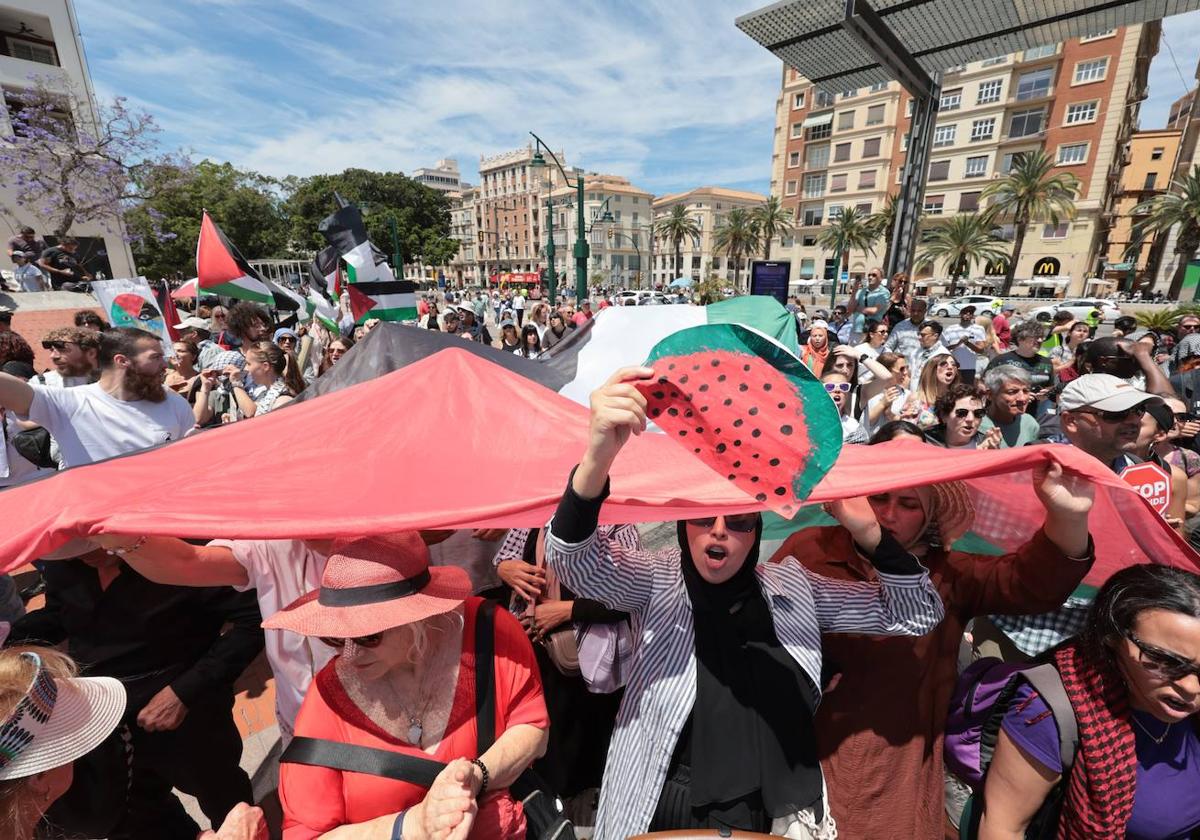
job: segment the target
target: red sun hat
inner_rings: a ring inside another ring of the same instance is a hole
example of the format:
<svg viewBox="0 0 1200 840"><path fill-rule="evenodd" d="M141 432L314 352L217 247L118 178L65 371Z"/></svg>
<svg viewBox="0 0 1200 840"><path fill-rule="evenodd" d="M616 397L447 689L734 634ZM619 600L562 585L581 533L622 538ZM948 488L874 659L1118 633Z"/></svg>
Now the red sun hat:
<svg viewBox="0 0 1200 840"><path fill-rule="evenodd" d="M262 623L263 628L289 630L307 636L345 638L365 636L448 612L458 607L472 592L468 575L461 568L446 566L430 567L428 549L417 531L404 531L392 535L368 537L335 544L324 570L320 589L306 594Z"/></svg>

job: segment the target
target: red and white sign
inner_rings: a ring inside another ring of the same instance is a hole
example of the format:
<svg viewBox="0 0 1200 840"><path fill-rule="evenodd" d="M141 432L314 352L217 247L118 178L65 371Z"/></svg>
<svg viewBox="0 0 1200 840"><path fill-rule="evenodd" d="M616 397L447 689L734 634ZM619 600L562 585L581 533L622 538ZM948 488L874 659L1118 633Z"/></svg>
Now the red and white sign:
<svg viewBox="0 0 1200 840"><path fill-rule="evenodd" d="M1165 515L1171 501L1171 476L1157 464L1148 462L1130 465L1119 476L1134 488L1150 505L1159 515Z"/></svg>

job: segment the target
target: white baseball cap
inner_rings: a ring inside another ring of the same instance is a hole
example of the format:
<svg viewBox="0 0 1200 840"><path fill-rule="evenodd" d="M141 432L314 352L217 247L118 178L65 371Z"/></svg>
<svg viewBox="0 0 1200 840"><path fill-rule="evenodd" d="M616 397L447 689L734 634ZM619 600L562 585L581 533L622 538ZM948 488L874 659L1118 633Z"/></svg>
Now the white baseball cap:
<svg viewBox="0 0 1200 840"><path fill-rule="evenodd" d="M1070 411L1085 408L1093 408L1099 411L1122 411L1158 398L1137 388L1128 381L1109 374L1096 373L1084 375L1070 382L1061 393L1059 400L1059 411Z"/></svg>

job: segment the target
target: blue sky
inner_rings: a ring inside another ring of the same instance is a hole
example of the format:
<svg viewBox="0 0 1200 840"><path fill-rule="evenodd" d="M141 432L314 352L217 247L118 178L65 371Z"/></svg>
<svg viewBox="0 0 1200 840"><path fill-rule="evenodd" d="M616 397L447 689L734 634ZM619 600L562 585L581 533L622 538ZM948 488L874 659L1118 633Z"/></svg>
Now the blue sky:
<svg viewBox="0 0 1200 840"><path fill-rule="evenodd" d="M781 75L781 63L734 27L733 18L766 2L642 0L581 4L549 0L439 0L435 2L347 0L75 0L93 78L101 99L121 95L158 118L164 145L278 176L335 172L351 166L406 171L456 156L466 180L477 181L478 157L523 146L531 129L587 170L622 174L656 195L711 184L767 192L776 101ZM1150 99L1142 106L1142 127L1161 126L1170 103L1186 90L1164 45L1151 68ZM1166 20L1165 35L1190 85L1200 53L1200 12Z"/></svg>

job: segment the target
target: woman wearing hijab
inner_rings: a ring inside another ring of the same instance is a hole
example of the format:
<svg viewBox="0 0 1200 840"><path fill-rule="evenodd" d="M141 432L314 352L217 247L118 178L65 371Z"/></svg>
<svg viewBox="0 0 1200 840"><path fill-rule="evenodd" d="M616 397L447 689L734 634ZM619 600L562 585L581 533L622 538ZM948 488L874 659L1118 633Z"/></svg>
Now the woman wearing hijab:
<svg viewBox="0 0 1200 840"><path fill-rule="evenodd" d="M596 825L597 839L623 838L650 830L697 828L741 829L802 838L831 838L837 831L826 802L811 716L820 698L821 632L926 633L941 619L942 607L923 567L884 531L863 499L836 503L831 507L878 572L876 581L846 584L808 573L795 563L769 566L757 563L763 521L757 513L707 517L677 522L678 548L655 553L635 550L597 536L598 513L607 494L609 469L628 436L646 429L646 400L634 384L653 378L651 368L625 368L591 395L589 446L570 481L548 530L546 561L573 592L630 614L635 644L629 679L609 750Z"/></svg>
<svg viewBox="0 0 1200 840"><path fill-rule="evenodd" d="M874 840L886 837L925 839L943 837L945 827L942 743L963 632L970 619L994 613L1038 614L1058 609L1087 573L1094 555L1087 525L1094 491L1085 480L1065 475L1058 464L1050 464L1033 471L1033 489L1046 514L1043 528L1016 552L1002 556L968 553L951 546L971 528L976 512L964 484L956 482L891 491L864 498L883 528L925 565L945 607L945 617L932 632L917 638L827 635L822 639L827 674L833 676L815 719L816 740L834 814L842 840ZM812 573L861 584L879 576L844 525L805 528L789 537L771 559L774 563L798 560ZM897 462L927 458L926 444L900 440L890 444Z"/></svg>
<svg viewBox="0 0 1200 840"><path fill-rule="evenodd" d="M811 324L807 341L801 348L800 359L813 373L818 375L823 370L830 350L829 343L829 327L826 321L818 319Z"/></svg>

